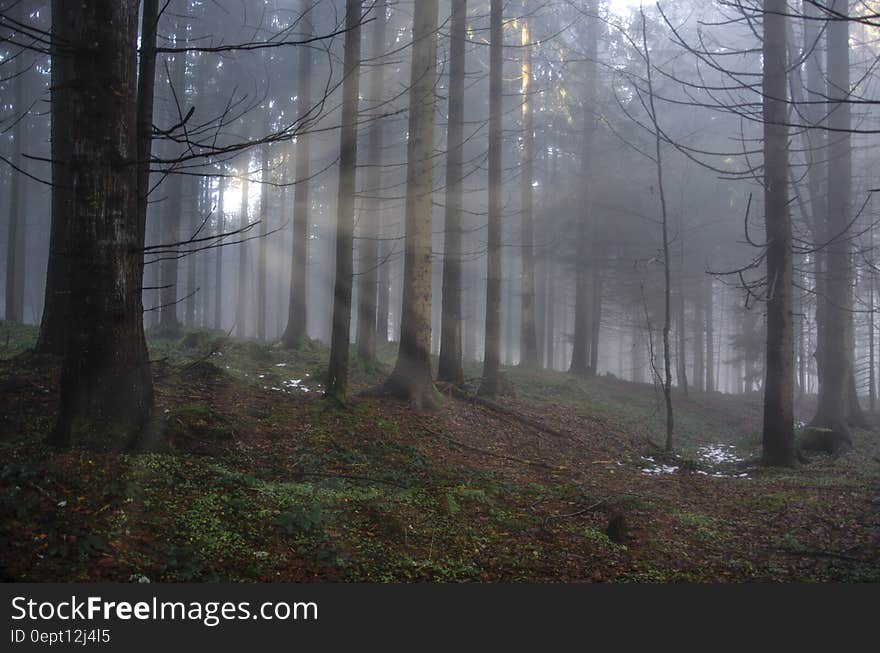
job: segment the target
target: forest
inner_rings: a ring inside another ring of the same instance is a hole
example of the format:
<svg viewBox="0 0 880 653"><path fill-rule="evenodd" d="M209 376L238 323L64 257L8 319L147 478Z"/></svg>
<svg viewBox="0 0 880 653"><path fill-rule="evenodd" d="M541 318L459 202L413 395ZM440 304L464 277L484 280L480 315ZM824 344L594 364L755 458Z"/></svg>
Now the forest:
<svg viewBox="0 0 880 653"><path fill-rule="evenodd" d="M880 582L880 207L877 203L880 134L880 1L853 0L0 0L0 498L0 580L36 582L611 582L615 583Z"/></svg>

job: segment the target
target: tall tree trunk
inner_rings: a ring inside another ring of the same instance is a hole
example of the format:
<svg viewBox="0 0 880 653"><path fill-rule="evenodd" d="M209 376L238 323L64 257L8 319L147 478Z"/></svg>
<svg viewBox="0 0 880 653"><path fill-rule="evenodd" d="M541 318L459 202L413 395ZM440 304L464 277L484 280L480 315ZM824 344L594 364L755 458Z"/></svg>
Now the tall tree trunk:
<svg viewBox="0 0 880 653"><path fill-rule="evenodd" d="M138 190L138 214L139 228L146 243L146 237L150 191L151 187L152 134L154 115L156 78L157 38L159 15L159 0L144 0L141 12L141 44L139 60L137 110ZM160 304L160 279L158 267L152 264L149 271L149 283L145 272L143 286L153 285L149 292L151 303ZM160 214L156 213L151 224L151 239L158 241L161 225L156 223ZM156 310L150 310L147 327L156 326Z"/></svg>
<svg viewBox="0 0 880 653"><path fill-rule="evenodd" d="M876 312L875 308L876 296L876 272L869 269L868 292L869 292L868 313L869 375L869 404L871 412L874 412L876 408L877 392L877 378L875 365L876 361L875 343L876 339L875 333L876 329L875 320ZM874 238L874 227L872 226L870 230L869 239L869 248L873 257L875 239Z"/></svg>
<svg viewBox="0 0 880 653"><path fill-rule="evenodd" d="M705 362L706 372L705 387L705 391L710 393L715 391L715 369L714 314L713 306L714 296L713 280L711 276L704 275L703 284L704 288L705 324L706 353Z"/></svg>
<svg viewBox="0 0 880 653"><path fill-rule="evenodd" d="M666 411L666 428L665 451L670 454L673 450L674 418L672 398L672 380L670 335L672 318L671 299L671 261L668 214L665 190L661 131L658 114L656 108L653 81L653 66L647 37L647 22L644 9L640 7L643 54L645 58L649 116L653 128L654 142L654 157L660 201L661 215L664 286L664 320L662 334L664 373L662 380L662 386Z"/></svg>
<svg viewBox="0 0 880 653"><path fill-rule="evenodd" d="M268 263L267 258L269 207L269 160L270 154L268 144L263 144L261 151L262 158L261 165L261 195L260 218L257 277L257 339L266 341L267 299L267 269Z"/></svg>
<svg viewBox="0 0 880 653"><path fill-rule="evenodd" d="M248 288L249 280L248 268L249 262L248 242L242 242L237 245L239 251L238 284L236 307L235 336L239 338L244 338L247 331L247 314L249 290ZM250 166L250 156L245 156L241 181L241 197L239 215L239 230L243 230L250 224L249 217L249 188Z"/></svg>
<svg viewBox="0 0 880 653"><path fill-rule="evenodd" d="M311 163L310 134L301 132L297 137L295 152L295 171L292 257L291 262L290 294L287 323L282 339L285 348L299 348L307 335L307 267L309 252L310 189ZM308 47L302 47L298 53L297 92L298 117L301 122L311 116L312 50ZM309 14L312 9L313 0L302 0L303 21L305 33L303 38L309 38L313 32L313 24Z"/></svg>
<svg viewBox="0 0 880 653"><path fill-rule="evenodd" d="M792 230L788 199L788 130L785 124L787 118L786 41L786 0L764 0L763 11L764 30L763 49L764 70L763 74L764 194L767 250L767 317L766 372L764 387L763 460L767 465L792 466L796 463L793 422L793 293Z"/></svg>
<svg viewBox="0 0 880 653"><path fill-rule="evenodd" d="M346 0L346 34L344 52L344 74L342 108L342 121L339 166L339 180L337 204L336 241L336 263L330 358L326 394L340 402L346 401L349 353L353 267L353 238L356 180L357 152L357 125L361 39L361 0Z"/></svg>
<svg viewBox="0 0 880 653"><path fill-rule="evenodd" d="M39 333L35 349L39 353L60 355L64 350L70 299L70 243L66 237L69 220L72 210L69 178L73 153L72 134L67 122L68 118L59 108L70 102L70 90L63 85L73 75L71 59L63 55L63 44L58 38L51 42L51 55L53 63L51 71L51 143L52 153L51 174L53 181L51 192L51 217L49 250L43 311ZM60 13L54 10L59 2L52 0L52 32L60 35L67 26L60 21Z"/></svg>
<svg viewBox="0 0 880 653"><path fill-rule="evenodd" d="M364 185L367 197L363 201L363 213L361 217L364 238L359 249L361 269L359 277L358 292L357 348L359 359L371 365L376 359L377 322L378 267L381 263L379 259L378 239L380 235L379 227L382 205L380 198L382 191L382 153L384 138L384 121L377 115L373 115L368 136L367 169ZM370 59L373 67L370 73L369 88L369 99L378 115L384 110L384 65L381 61L385 50L387 0L381 0L375 4L375 21L371 39L372 43Z"/></svg>
<svg viewBox="0 0 880 653"><path fill-rule="evenodd" d="M409 400L416 409L429 409L435 407L436 401L431 375L431 246L434 134L438 10L438 0L420 0L415 6L413 25L413 49L411 70L406 202L404 279L401 321L401 336L397 363L387 383L388 389L395 394Z"/></svg>
<svg viewBox="0 0 880 653"><path fill-rule="evenodd" d="M497 395L500 389L502 261L501 245L502 231L502 183L503 55L503 1L491 0L490 19L490 95L488 179L489 184L487 277L483 377L479 393L492 397Z"/></svg>
<svg viewBox="0 0 880 653"><path fill-rule="evenodd" d="M467 0L452 0L451 35L449 62L450 70L447 139L445 233L442 291L442 319L438 379L460 386L464 380L462 364L462 226L465 68L465 50L467 35Z"/></svg>
<svg viewBox="0 0 880 653"><path fill-rule="evenodd" d="M5 320L21 324L24 318L24 276L26 214L24 187L26 180L25 175L13 168L10 172L9 207L9 216L7 246L5 296ZM25 111L24 82L27 71L24 62L25 54L21 51L17 57L18 61L12 74L12 93L14 100L15 122L13 128L13 141L12 164L18 168L22 167L22 150L28 119L27 111ZM23 10L20 5L15 12L15 18L24 22Z"/></svg>
<svg viewBox="0 0 880 653"><path fill-rule="evenodd" d="M188 176L184 181L180 207L184 226L185 239L194 238L200 226L200 184L198 178ZM196 305L198 292L198 253L191 253L186 258L186 288L184 304L184 325L188 328L195 328Z"/></svg>
<svg viewBox="0 0 880 653"><path fill-rule="evenodd" d="M160 263L160 317L158 330L163 336L174 337L180 333L181 327L177 312L178 306L178 285L179 267L177 257L172 254L164 254ZM163 207L161 236L162 244L168 245L179 242L181 233L180 227L184 192L183 176L179 174L172 174L169 179L168 190L168 198ZM186 63L187 53L178 51L174 55L170 82L177 97L181 101L180 112L185 112L184 99L186 95ZM187 24L184 16L179 16L175 37L175 46L183 47L187 39ZM170 115L168 120L174 124L184 116Z"/></svg>
<svg viewBox="0 0 880 653"><path fill-rule="evenodd" d="M214 289L215 293L214 302L214 316L213 327L218 330L222 330L223 286L223 247L217 247L215 250L215 284ZM226 228L224 199L225 193L225 179L222 175L218 177L218 191L217 220L216 233L218 236L224 233Z"/></svg>
<svg viewBox="0 0 880 653"><path fill-rule="evenodd" d="M683 216L680 215L678 224L680 244L679 253L679 298L677 328L677 353L676 358L678 387L683 396L688 397L687 359L686 340L687 327L686 316L686 290L685 233L683 226Z"/></svg>
<svg viewBox="0 0 880 653"><path fill-rule="evenodd" d="M522 55L523 149L521 189L521 256L522 260L521 323L521 340L520 365L527 368L538 367L538 353L535 314L534 228L533 209L533 188L535 145L534 126L534 115L531 98L531 52L530 37L527 18L523 18L521 34ZM525 16L527 8L524 3L523 11Z"/></svg>
<svg viewBox="0 0 880 653"><path fill-rule="evenodd" d="M831 448L838 452L852 445L847 422L853 372L852 341L852 303L850 247L846 230L850 221L851 165L850 106L847 101L850 89L849 48L849 25L847 21L829 21L826 26L827 36L828 96L828 126L832 130L828 135L828 189L827 236L830 241L825 248L825 299L823 303L824 333L821 361L825 372L820 371L820 388L817 411L812 424L832 429ZM835 0L829 8L842 14L848 13L847 4L841 0Z"/></svg>
<svg viewBox="0 0 880 653"><path fill-rule="evenodd" d="M705 322L705 311L704 307L705 295L703 290L704 278L701 270L694 288L694 299L693 344L694 364L692 384L696 392L704 392L705 370L704 360L705 344L704 340Z"/></svg>
<svg viewBox="0 0 880 653"><path fill-rule="evenodd" d="M86 446L104 450L115 450L140 444L153 407L152 383L142 320L141 282L143 269L143 241L139 224L136 122L136 87L138 0L98 0L88 3L54 1L52 5L53 23L53 115L63 118L69 140L60 152L53 152L53 161L63 161L70 213L65 239L69 249L70 299L60 385L60 406L58 420L49 440L57 446Z"/></svg>
<svg viewBox="0 0 880 653"><path fill-rule="evenodd" d="M590 0L587 11L590 16L586 39L586 75L584 103L584 130L581 167L581 186L582 194L577 225L577 252L591 252L589 225L594 218L591 205L592 200L590 184L592 171L593 144L596 130L596 109L595 105L598 49L598 1ZM577 256L575 264L575 312L572 357L569 370L572 374L587 376L591 375L590 346L593 305L590 285L592 261L587 257Z"/></svg>

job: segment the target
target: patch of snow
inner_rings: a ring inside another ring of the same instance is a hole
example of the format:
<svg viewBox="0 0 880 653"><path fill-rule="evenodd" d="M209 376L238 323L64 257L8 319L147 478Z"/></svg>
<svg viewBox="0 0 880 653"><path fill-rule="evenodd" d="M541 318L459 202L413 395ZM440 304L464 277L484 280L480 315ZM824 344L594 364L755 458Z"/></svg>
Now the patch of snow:
<svg viewBox="0 0 880 653"><path fill-rule="evenodd" d="M734 445L717 444L701 446L696 450L701 461L716 465L723 464L741 463L743 459L736 452Z"/></svg>
<svg viewBox="0 0 880 653"><path fill-rule="evenodd" d="M679 467L670 465L658 464L653 457L641 457L650 466L643 467L641 470L643 474L653 475L670 474L675 473L679 471Z"/></svg>

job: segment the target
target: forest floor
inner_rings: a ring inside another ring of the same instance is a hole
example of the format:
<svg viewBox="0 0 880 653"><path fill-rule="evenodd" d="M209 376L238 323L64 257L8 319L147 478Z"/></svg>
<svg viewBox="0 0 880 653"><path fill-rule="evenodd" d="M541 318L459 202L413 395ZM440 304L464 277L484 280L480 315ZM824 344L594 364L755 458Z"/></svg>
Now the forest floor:
<svg viewBox="0 0 880 653"><path fill-rule="evenodd" d="M880 433L856 431L855 451L836 460L821 455L795 469L777 470L757 466L761 410L758 396L694 395L676 400L676 458L664 457L652 443L662 441L663 408L653 386L604 377L584 381L561 373L505 370L510 393L491 405L445 395L440 410L420 415L398 400L356 393L376 385L387 372L388 360L373 369L353 369L351 404L344 408L322 399L319 380L328 360L325 347L310 343L297 353L254 342L228 340L218 333L192 332L177 341L151 340L157 401L170 443L168 452L136 455L53 451L42 442L54 422L57 397L57 361L27 354L35 331L0 323L0 573L8 581L499 581L568 582L880 581Z"/></svg>

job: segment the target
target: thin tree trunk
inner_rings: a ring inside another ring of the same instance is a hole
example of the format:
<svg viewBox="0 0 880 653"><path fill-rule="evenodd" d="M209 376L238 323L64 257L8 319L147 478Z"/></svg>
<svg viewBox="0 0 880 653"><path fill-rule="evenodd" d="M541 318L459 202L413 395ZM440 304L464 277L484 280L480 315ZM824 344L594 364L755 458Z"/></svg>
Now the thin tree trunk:
<svg viewBox="0 0 880 653"><path fill-rule="evenodd" d="M248 287L249 278L248 271L249 260L248 253L248 242L242 242L237 245L239 252L238 279L238 290L236 306L235 336L243 339L246 335L248 298L249 294ZM243 231L249 224L249 191L250 157L246 156L243 163L243 170L241 180L241 198L239 214L239 229Z"/></svg>
<svg viewBox="0 0 880 653"><path fill-rule="evenodd" d="M715 368L714 317L713 302L714 298L713 277L704 274L703 287L704 285L705 325L706 353L705 362L706 371L705 388L706 393L710 393L715 391Z"/></svg>
<svg viewBox="0 0 880 653"><path fill-rule="evenodd" d="M165 337L175 337L180 333L181 325L177 315L178 303L178 284L179 266L177 257L173 255L163 255L160 264L160 309L159 332ZM181 240L181 218L184 195L183 175L173 173L168 180L168 199L163 206L161 238L163 244L171 244ZM176 52L171 71L171 82L174 92L181 103L180 111L185 111L183 104L186 94L186 52ZM187 39L187 25L182 15L178 20L175 38L176 47L183 47ZM175 115L170 116L172 123L183 117Z"/></svg>
<svg viewBox="0 0 880 653"><path fill-rule="evenodd" d="M384 138L384 121L376 114L372 119L368 135L367 168L364 185L367 196L364 200L361 221L364 237L359 248L361 268L358 287L357 349L360 360L369 365L376 360L377 323L378 268L380 264L378 242L380 236L379 225L382 207L380 196L382 192L382 154ZM375 5L375 20L372 37L371 66L369 85L369 99L378 114L384 111L384 64L380 61L384 55L386 39L386 0L382 0Z"/></svg>
<svg viewBox="0 0 880 653"><path fill-rule="evenodd" d="M522 273L521 308L521 337L520 366L527 368L534 368L538 366L538 353L535 314L534 228L533 207L533 188L535 145L534 126L534 115L531 96L531 46L527 19L523 17L521 34L522 56L523 148L521 191L521 243ZM523 6L524 14L527 8Z"/></svg>
<svg viewBox="0 0 880 653"><path fill-rule="evenodd" d="M490 19L490 97L488 171L489 197L486 308L483 378L479 391L483 396L495 397L500 390L501 323L502 263L501 243L502 233L502 139L503 99L502 93L503 75L503 0L491 0Z"/></svg>
<svg viewBox="0 0 880 653"><path fill-rule="evenodd" d="M5 319L10 322L21 323L24 317L24 276L26 212L24 189L26 177L16 169L12 169L10 173L9 206L9 218L7 242L5 300ZM22 150L28 118L27 114L16 115L13 130L13 141L12 164L18 168L22 166ZM24 88L24 79L27 71L23 63L18 63L12 74L12 93L14 100L14 110L16 114L22 114L25 105ZM23 19L21 6L14 12L19 20ZM22 62L25 54L19 52L18 61Z"/></svg>
<svg viewBox="0 0 880 653"><path fill-rule="evenodd" d="M309 252L310 186L311 164L310 134L302 133L297 136L295 152L296 161L295 166L294 205L292 235L290 290L287 323L282 339L283 346L290 349L300 347L307 335L307 267ZM308 47L302 47L298 55L297 87L299 120L305 120L311 111L312 59L312 50ZM309 14L314 0L302 0L304 38L309 38L313 32L313 24Z"/></svg>
<svg viewBox="0 0 880 653"><path fill-rule="evenodd" d="M464 108L465 69L465 50L467 34L467 0L452 0L451 35L449 62L450 67L446 179L445 236L442 290L442 319L438 379L460 386L464 380L462 364L462 220L463 186Z"/></svg>
<svg viewBox="0 0 880 653"><path fill-rule="evenodd" d="M215 251L215 288L214 311L214 328L218 330L222 330L223 300L223 252L224 248L218 247ZM218 187L217 221L216 234L220 235L224 232L226 228L224 198L225 194L225 178L222 176L218 176Z"/></svg>
<svg viewBox="0 0 880 653"><path fill-rule="evenodd" d="M267 268L268 264L267 257L269 209L269 147L265 143L261 149L262 158L261 167L261 196L258 256L257 281L257 338L262 341L266 340L267 302Z"/></svg>
<svg viewBox="0 0 880 653"><path fill-rule="evenodd" d="M435 98L438 10L438 0L420 0L415 6L413 25L413 55L411 71L407 179L404 279L399 353L396 366L387 382L388 389L395 394L409 400L416 409L429 409L437 406L431 375L431 243Z"/></svg>
<svg viewBox="0 0 880 653"><path fill-rule="evenodd" d="M70 226L65 235L69 250L70 298L60 385L59 418L49 440L57 446L84 446L104 450L115 450L143 444L143 435L153 408L153 392L142 318L141 282L143 269L143 241L138 212L137 98L136 93L138 0L105 0L89 3L53 1L52 5L53 33L54 116L63 116L68 136L61 152L53 151L53 161L65 161Z"/></svg>
<svg viewBox="0 0 880 653"><path fill-rule="evenodd" d="M792 231L788 200L788 130L785 124L787 115L786 44L786 0L764 0L763 84L764 176L764 196L766 221L767 301L766 373L764 387L763 460L767 465L792 466L796 463L793 424L793 292Z"/></svg>
<svg viewBox="0 0 880 653"><path fill-rule="evenodd" d="M597 20L598 3L594 0L590 0L587 10L590 17L586 42L587 51L584 114L584 131L581 167L582 197L577 227L577 252L591 252L589 237L589 223L595 218L591 209L591 191L590 186L592 170L593 144L596 127L596 109L595 105L598 47ZM577 256L575 264L575 312L572 355L569 371L573 374L589 377L591 368L590 355L590 337L592 330L592 304L589 283L591 276L590 267L595 263L587 257Z"/></svg>
<svg viewBox="0 0 880 653"><path fill-rule="evenodd" d="M361 39L361 0L346 0L346 32L344 52L342 119L339 166L339 179L337 203L336 240L336 262L330 357L326 395L342 403L346 402L351 320L351 309L353 270L353 240L357 155L357 125Z"/></svg>
<svg viewBox="0 0 880 653"><path fill-rule="evenodd" d="M694 300L693 343L694 364L692 384L696 392L703 392L705 388L705 369L704 360L705 344L704 340L705 322L705 314L704 305L705 295L703 290L704 276L700 270L694 289Z"/></svg>
<svg viewBox="0 0 880 653"><path fill-rule="evenodd" d="M673 449L674 417L672 399L672 379L670 333L671 327L671 269L668 216L664 182L662 152L661 146L662 140L658 116L655 105L653 81L653 66L647 39L647 23L644 10L640 7L643 51L646 62L646 69L649 115L653 128L655 149L654 153L661 209L662 239L664 275L664 322L662 335L663 345L664 367L663 391L666 411L666 428L665 451L671 453Z"/></svg>

